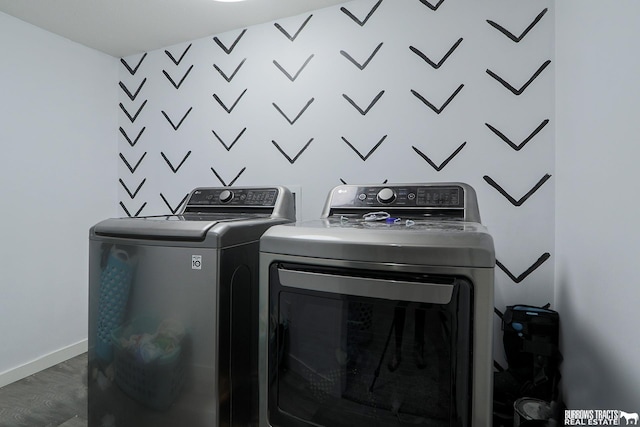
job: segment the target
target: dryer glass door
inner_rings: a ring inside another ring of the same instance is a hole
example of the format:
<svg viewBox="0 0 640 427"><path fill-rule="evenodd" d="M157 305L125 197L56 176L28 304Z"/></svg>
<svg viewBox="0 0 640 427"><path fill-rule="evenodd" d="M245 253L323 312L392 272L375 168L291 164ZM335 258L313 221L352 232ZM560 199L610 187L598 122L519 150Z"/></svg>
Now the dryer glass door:
<svg viewBox="0 0 640 427"><path fill-rule="evenodd" d="M419 274L374 272L289 264L273 264L270 268L269 390L268 395L269 425L282 427L295 426L434 426L470 426L471 333L473 286L467 279L454 277L436 277Z"/></svg>

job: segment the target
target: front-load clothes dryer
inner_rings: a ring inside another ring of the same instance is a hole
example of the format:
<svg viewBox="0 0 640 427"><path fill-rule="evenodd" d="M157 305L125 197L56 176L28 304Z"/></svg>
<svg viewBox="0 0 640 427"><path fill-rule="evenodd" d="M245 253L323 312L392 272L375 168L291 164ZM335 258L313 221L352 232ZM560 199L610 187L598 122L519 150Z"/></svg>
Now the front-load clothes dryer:
<svg viewBox="0 0 640 427"><path fill-rule="evenodd" d="M495 255L492 237L481 223L475 192L471 186L460 183L428 184L342 185L330 191L321 219L271 227L260 240L260 427L372 427L376 426L487 427L492 423L492 323Z"/></svg>
<svg viewBox="0 0 640 427"><path fill-rule="evenodd" d="M293 221L295 217L293 198L290 191L282 187L227 188L198 188L191 192L181 213L177 215L108 219L91 227L89 242L89 304L88 359L89 427L200 427L257 425L257 328L259 237L271 226Z"/></svg>

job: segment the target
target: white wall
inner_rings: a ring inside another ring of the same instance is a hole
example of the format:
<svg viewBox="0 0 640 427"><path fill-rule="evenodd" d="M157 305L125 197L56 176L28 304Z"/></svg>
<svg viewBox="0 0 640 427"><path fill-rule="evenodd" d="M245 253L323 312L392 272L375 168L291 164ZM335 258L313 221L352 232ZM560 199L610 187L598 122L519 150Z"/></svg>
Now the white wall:
<svg viewBox="0 0 640 427"><path fill-rule="evenodd" d="M562 323L564 389L566 402L571 409L606 408L640 412L640 329L640 318L638 269L640 257L639 199L640 119L640 56L637 51L640 44L640 3L633 0L599 1L564 0L556 2L556 115L557 119L556 242L556 300Z"/></svg>
<svg viewBox="0 0 640 427"><path fill-rule="evenodd" d="M0 227L0 327L0 386L71 356L86 349L88 236L89 226L105 217L117 215L117 60L0 13L0 200L2 204Z"/></svg>
<svg viewBox="0 0 640 427"><path fill-rule="evenodd" d="M349 183L465 181L477 190L482 218L494 237L497 258L516 280L496 268L496 305L554 303L554 114L553 1L445 1L435 11L418 1L358 0L313 12L128 57L120 68L120 153L132 168L120 162L119 215L165 214L177 209L194 186L298 184L302 189L301 219L317 218L329 190L343 181ZM550 178L517 206L486 181L489 176L517 201L549 174ZM519 89L540 69L540 73L520 95L513 94L486 71L491 70ZM489 19L519 35L535 21L534 27L517 43L488 23ZM415 95L413 90L440 108L461 84L463 88L438 115ZM519 150L512 148L485 125L491 124L517 145L530 138ZM438 68L430 65L410 48L415 48L434 62L442 62ZM372 108L364 115L346 100L345 94L363 109ZM431 166L415 149L443 168ZM298 36L289 39L278 27ZM496 339L496 351L501 353L502 343ZM286 120L274 104L286 114L293 124ZM442 163L461 148L449 163ZM362 157L343 140L347 139ZM292 159L287 159L274 142Z"/></svg>

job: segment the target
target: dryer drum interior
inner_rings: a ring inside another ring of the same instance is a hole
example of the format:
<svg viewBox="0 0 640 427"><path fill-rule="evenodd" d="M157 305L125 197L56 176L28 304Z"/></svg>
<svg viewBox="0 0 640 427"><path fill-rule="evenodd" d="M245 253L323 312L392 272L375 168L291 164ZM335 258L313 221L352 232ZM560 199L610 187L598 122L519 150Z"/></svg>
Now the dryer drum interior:
<svg viewBox="0 0 640 427"><path fill-rule="evenodd" d="M275 263L271 265L270 283L269 372L270 411L274 425L283 426L295 425L290 416L320 425L343 426L370 426L373 419L388 425L394 424L448 426L452 413L463 419L468 418L470 407L470 383L473 285L465 278L422 275L341 270L338 274L330 268L312 268L308 266ZM392 291L374 289L384 281L397 288L406 287L416 296L410 300L395 299ZM314 283L321 283L325 289L334 285L342 289L342 293L314 290ZM287 417L277 417L280 412L288 413Z"/></svg>

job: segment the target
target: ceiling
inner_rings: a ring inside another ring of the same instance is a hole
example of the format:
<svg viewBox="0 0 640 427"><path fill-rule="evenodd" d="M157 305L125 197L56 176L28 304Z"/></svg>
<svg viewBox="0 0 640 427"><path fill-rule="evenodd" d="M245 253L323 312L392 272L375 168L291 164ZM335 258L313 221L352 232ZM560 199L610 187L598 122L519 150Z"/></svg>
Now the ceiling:
<svg viewBox="0 0 640 427"><path fill-rule="evenodd" d="M170 46L179 43L275 20L346 2L346 0L249 0L238 2L221 2L210 0L0 0L0 11L68 39L116 57L122 57Z"/></svg>

